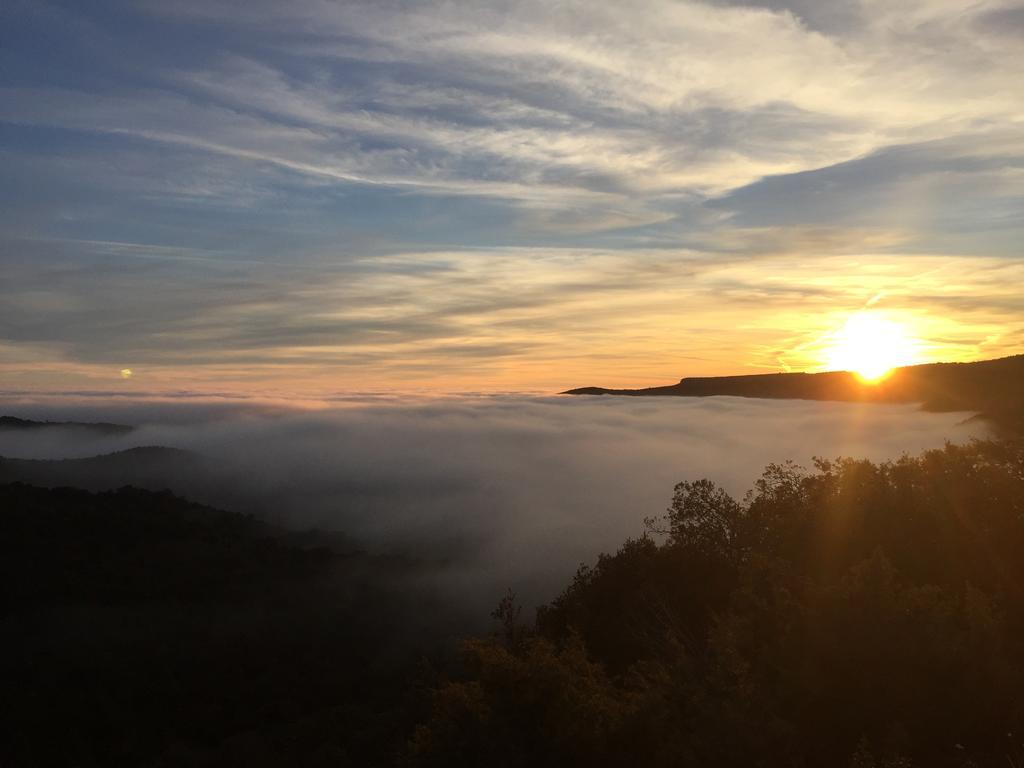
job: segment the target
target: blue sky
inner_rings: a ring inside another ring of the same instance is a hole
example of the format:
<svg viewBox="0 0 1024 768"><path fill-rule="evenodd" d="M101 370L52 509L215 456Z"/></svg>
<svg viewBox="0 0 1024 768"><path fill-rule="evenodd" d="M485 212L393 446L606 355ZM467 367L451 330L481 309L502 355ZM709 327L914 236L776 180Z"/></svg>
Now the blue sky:
<svg viewBox="0 0 1024 768"><path fill-rule="evenodd" d="M645 384L695 374L814 368L843 317L869 306L908 327L919 341L921 359L972 359L1024 352L1024 86L1024 5L997 0L814 2L390 2L29 2L13 0L0 13L0 373L8 389L133 388L150 390L543 389L592 383Z"/></svg>

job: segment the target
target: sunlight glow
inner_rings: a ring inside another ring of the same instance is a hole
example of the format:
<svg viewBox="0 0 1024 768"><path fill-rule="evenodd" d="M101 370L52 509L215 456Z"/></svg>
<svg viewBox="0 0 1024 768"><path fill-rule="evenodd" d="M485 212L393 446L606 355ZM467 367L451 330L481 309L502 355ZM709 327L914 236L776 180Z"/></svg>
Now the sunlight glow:
<svg viewBox="0 0 1024 768"><path fill-rule="evenodd" d="M864 311L850 316L839 331L835 333L829 346L825 351L827 364L830 370L845 370L853 372L866 382L874 383L881 380L895 367L914 364L917 360L917 340L911 337L902 325L870 311Z"/></svg>

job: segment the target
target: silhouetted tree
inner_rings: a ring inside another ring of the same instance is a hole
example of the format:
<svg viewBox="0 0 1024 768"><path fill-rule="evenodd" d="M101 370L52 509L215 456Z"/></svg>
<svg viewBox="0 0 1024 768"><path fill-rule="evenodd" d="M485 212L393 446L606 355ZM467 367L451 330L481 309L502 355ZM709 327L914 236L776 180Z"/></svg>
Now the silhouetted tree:
<svg viewBox="0 0 1024 768"><path fill-rule="evenodd" d="M535 634L521 649L476 640L464 677L439 688L434 713L418 729L412 756L420 764L485 764L486 750L458 753L470 762L459 762L448 748L471 738L517 746L500 765L528 765L554 754L571 764L659 766L849 766L880 768L1011 765L1023 753L1024 711L1019 694L1024 674L1024 447L1014 442L974 442L880 464L849 459L817 460L811 472L789 463L768 466L742 503L707 481L679 483L666 516L647 522L651 536L629 541L614 555L602 555L593 568L582 568L564 594L538 611ZM484 716L454 718L451 701L471 692ZM543 701L523 696L543 679L551 696ZM597 731L565 730L572 720L601 725ZM592 743L601 745L600 756L585 752Z"/></svg>

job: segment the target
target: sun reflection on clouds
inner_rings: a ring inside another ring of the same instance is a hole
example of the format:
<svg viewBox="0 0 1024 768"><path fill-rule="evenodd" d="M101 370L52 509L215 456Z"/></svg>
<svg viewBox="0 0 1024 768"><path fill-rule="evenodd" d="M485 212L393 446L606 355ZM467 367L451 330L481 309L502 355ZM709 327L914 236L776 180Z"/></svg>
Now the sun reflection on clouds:
<svg viewBox="0 0 1024 768"><path fill-rule="evenodd" d="M868 313L898 325L913 348L889 356L890 364L970 361L1019 353L1024 342L1024 304L1017 287L1024 282L1024 263L994 258L890 254L810 254L795 246L790 254L728 259L717 253L662 249L639 252L572 248L465 250L380 256L310 276L269 266L237 268L245 278L243 291L229 267L196 263L187 274L163 277L164 293L141 308L134 299L150 277L119 268L119 262L96 267L95 311L71 310L75 296L48 283L47 313L32 304L38 292L22 290L19 312L6 315L12 335L55 334L64 345L10 342L0 348L0 377L9 389L93 389L128 370L120 389L309 394L372 389L451 391L560 391L576 386L638 387L663 384L685 376L826 370L839 333L853 314ZM134 321L112 329L106 320L113 309ZM23 270L15 273L23 287L46 276ZM108 358L114 348L134 362L131 368Z"/></svg>

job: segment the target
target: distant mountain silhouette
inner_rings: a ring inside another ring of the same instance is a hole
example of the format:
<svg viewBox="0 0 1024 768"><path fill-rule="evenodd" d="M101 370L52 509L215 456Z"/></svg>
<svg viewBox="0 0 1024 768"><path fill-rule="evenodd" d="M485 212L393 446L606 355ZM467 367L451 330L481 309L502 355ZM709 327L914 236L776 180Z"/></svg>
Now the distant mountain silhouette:
<svg viewBox="0 0 1024 768"><path fill-rule="evenodd" d="M135 429L133 426L102 422L93 423L77 422L58 422L29 420L11 416L0 416L0 430L30 430L53 429L58 428L92 432L109 435L127 434Z"/></svg>
<svg viewBox="0 0 1024 768"><path fill-rule="evenodd" d="M147 446L87 458L52 460L21 459L0 457L0 483L20 482L48 488L73 487L96 491L109 490L128 485L155 490L174 487L173 479L189 473L195 474L204 470L204 462L199 455L185 450L156 446Z"/></svg>
<svg viewBox="0 0 1024 768"><path fill-rule="evenodd" d="M723 395L755 398L877 402L882 403L920 403L925 409L935 411L976 411L1006 430L1024 432L1024 354L992 360L969 363L937 363L896 368L881 382L866 383L851 372L787 373L710 377L688 377L673 385L640 389L611 389L599 387L586 387L569 390L561 394L584 395L654 396L680 396L697 397Z"/></svg>

